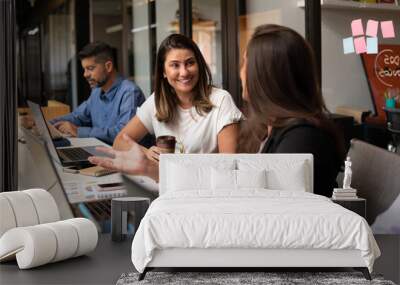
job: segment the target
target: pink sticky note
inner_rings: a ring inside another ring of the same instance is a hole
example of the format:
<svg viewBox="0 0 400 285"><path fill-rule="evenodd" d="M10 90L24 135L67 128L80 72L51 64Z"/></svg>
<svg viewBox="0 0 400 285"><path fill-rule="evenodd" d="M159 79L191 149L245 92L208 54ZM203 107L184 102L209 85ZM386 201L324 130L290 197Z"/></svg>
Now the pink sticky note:
<svg viewBox="0 0 400 285"><path fill-rule="evenodd" d="M357 54L365 53L367 50L366 42L365 37L357 37L359 38L354 38L354 43L355 49Z"/></svg>
<svg viewBox="0 0 400 285"><path fill-rule="evenodd" d="M355 36L364 35L363 27L361 19L356 19L351 22L352 35Z"/></svg>
<svg viewBox="0 0 400 285"><path fill-rule="evenodd" d="M381 29L383 37L384 38L394 38L395 36L394 28L393 23L393 21L382 21L381 24Z"/></svg>
<svg viewBox="0 0 400 285"><path fill-rule="evenodd" d="M367 25L366 31L366 35L372 37L377 37L378 28L379 22L377 21L372 20L368 20Z"/></svg>

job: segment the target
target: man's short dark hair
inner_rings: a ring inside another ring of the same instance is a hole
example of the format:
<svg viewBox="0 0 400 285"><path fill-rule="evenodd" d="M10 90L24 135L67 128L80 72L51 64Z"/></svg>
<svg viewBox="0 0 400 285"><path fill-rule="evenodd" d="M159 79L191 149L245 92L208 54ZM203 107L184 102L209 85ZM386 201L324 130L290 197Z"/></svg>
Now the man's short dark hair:
<svg viewBox="0 0 400 285"><path fill-rule="evenodd" d="M78 56L80 60L91 57L95 57L96 61L104 63L105 62L111 60L115 69L116 69L116 66L115 53L113 48L104 42L97 41L86 45L78 54Z"/></svg>

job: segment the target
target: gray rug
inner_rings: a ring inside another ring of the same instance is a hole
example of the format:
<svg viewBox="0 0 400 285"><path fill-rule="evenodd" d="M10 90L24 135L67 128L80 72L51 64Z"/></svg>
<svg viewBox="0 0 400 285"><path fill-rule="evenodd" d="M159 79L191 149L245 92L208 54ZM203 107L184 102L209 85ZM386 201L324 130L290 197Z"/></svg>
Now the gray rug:
<svg viewBox="0 0 400 285"><path fill-rule="evenodd" d="M138 281L138 273L134 273L122 274L116 285L129 285L138 284L142 285L149 284L155 284L159 285L168 284L176 285L197 284L229 285L258 284L283 284L287 285L302 284L321 284L334 285L357 284L396 285L392 281L384 280L382 276L378 275L372 275L373 281L366 280L361 273L357 272L148 272L144 280Z"/></svg>

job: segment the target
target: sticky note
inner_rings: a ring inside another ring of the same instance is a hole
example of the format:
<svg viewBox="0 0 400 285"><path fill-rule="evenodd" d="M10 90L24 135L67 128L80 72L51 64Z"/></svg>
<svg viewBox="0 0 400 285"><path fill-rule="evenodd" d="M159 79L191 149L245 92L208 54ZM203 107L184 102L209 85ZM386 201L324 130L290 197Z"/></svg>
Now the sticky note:
<svg viewBox="0 0 400 285"><path fill-rule="evenodd" d="M355 36L364 35L362 23L362 20L360 19L356 19L351 22L352 35Z"/></svg>
<svg viewBox="0 0 400 285"><path fill-rule="evenodd" d="M378 38L376 37L368 37L367 40L367 54L377 54L378 52Z"/></svg>
<svg viewBox="0 0 400 285"><path fill-rule="evenodd" d="M355 50L354 49L353 38L351 37L347 37L349 38L344 38L343 41L343 46L344 54L354 53Z"/></svg>
<svg viewBox="0 0 400 285"><path fill-rule="evenodd" d="M367 48L366 45L365 37L357 37L359 38L354 38L354 42L355 50L357 54L365 53Z"/></svg>
<svg viewBox="0 0 400 285"><path fill-rule="evenodd" d="M379 23L378 21L370 20L368 20L367 25L366 31L366 35L372 37L377 37L377 35Z"/></svg>
<svg viewBox="0 0 400 285"><path fill-rule="evenodd" d="M381 29L383 37L384 38L394 38L395 36L394 30L393 21L382 21L381 24Z"/></svg>

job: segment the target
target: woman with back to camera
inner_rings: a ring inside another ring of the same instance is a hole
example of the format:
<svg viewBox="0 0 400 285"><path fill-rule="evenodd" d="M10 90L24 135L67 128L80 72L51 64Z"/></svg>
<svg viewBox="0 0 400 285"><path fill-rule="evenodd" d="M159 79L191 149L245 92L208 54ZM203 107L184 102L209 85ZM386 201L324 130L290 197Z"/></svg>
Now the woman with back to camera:
<svg viewBox="0 0 400 285"><path fill-rule="evenodd" d="M240 145L239 152L282 153L312 153L314 158L314 194L330 196L336 184L336 177L344 157L344 140L331 121L328 120L327 111L318 84L314 55L308 43L296 32L286 27L275 25L264 25L257 28L248 44L240 74L243 88L243 99L248 103L248 120L243 122L239 141Z"/></svg>
<svg viewBox="0 0 400 285"><path fill-rule="evenodd" d="M148 133L154 134L156 137L170 135L176 138L178 151L182 153L210 153L219 152L232 153L236 152L238 132L238 123L241 119L242 115L234 103L231 96L227 91L213 87L211 73L198 47L191 39L179 34L172 34L162 42L157 53L155 76L155 87L154 92L143 104L138 110L136 115L118 135L112 147L117 150L126 150L130 148L130 144L124 140L124 134L137 142ZM154 161L158 161L160 150L155 146L145 151L148 158Z"/></svg>

